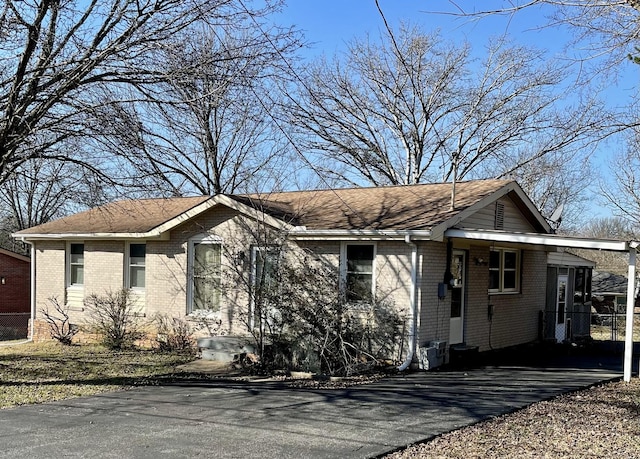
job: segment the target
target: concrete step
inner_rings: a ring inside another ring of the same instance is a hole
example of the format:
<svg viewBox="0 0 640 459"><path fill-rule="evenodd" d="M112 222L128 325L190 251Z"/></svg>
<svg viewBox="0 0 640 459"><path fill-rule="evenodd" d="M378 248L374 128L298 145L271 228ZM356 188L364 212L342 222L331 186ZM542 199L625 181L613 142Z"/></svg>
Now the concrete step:
<svg viewBox="0 0 640 459"><path fill-rule="evenodd" d="M255 353L255 348L250 338L243 336L212 336L197 339L198 348L200 349L202 359L207 360L211 360L223 362L232 362L236 356L245 353Z"/></svg>

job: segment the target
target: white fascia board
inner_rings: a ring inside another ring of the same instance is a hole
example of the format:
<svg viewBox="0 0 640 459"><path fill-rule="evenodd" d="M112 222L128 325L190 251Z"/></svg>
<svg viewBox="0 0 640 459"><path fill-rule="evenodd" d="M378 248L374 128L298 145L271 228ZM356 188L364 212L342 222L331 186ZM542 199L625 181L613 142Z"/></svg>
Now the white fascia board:
<svg viewBox="0 0 640 459"><path fill-rule="evenodd" d="M168 233L159 233L152 231L151 232L139 233L69 233L47 234L11 234L14 238L25 242L29 241L48 240L84 240L89 239L112 240L148 239L163 240L168 240L169 238Z"/></svg>
<svg viewBox="0 0 640 459"><path fill-rule="evenodd" d="M604 239L592 239L554 235L549 235L533 233L517 233L497 231L483 230L450 229L445 232L445 236L450 237L497 242L537 245L572 248L576 248L615 251L629 251L629 244L625 241L620 241Z"/></svg>
<svg viewBox="0 0 640 459"><path fill-rule="evenodd" d="M311 230L296 228L288 233L290 239L299 240L404 240L408 237L412 240L431 240L431 231L425 230Z"/></svg>

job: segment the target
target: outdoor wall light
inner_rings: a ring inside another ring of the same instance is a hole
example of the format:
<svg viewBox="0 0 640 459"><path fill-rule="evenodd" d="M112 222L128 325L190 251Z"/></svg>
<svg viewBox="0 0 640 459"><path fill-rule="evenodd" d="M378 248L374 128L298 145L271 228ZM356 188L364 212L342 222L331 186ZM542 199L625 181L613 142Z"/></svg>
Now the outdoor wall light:
<svg viewBox="0 0 640 459"><path fill-rule="evenodd" d="M238 267L239 266L243 265L246 256L244 251L238 251L234 258L235 259L235 263Z"/></svg>
<svg viewBox="0 0 640 459"><path fill-rule="evenodd" d="M5 285L6 283L6 278L4 277L0 277L0 284Z"/></svg>
<svg viewBox="0 0 640 459"><path fill-rule="evenodd" d="M478 266L485 266L489 263L486 260L481 257L477 257L479 258L475 258L475 265Z"/></svg>

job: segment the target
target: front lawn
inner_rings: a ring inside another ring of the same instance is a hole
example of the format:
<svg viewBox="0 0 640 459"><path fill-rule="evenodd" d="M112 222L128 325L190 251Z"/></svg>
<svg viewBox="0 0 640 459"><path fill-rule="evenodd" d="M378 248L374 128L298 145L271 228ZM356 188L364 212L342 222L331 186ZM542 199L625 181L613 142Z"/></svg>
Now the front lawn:
<svg viewBox="0 0 640 459"><path fill-rule="evenodd" d="M57 343L29 343L20 345L0 346L0 408L26 404L41 403L73 397L92 395L98 393L124 389L131 386L151 383L156 376L172 373L177 365L193 360L192 356L157 352L145 350L112 351L98 345L64 346Z"/></svg>

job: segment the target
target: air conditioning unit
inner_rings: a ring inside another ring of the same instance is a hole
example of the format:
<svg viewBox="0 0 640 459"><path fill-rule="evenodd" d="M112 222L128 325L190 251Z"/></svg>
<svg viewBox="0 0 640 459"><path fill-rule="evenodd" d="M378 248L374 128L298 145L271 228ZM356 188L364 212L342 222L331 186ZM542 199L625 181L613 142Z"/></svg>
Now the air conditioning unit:
<svg viewBox="0 0 640 459"><path fill-rule="evenodd" d="M446 341L430 341L426 347L421 347L419 350L419 368L425 370L429 370L443 365L445 361L446 349Z"/></svg>

